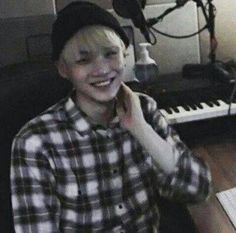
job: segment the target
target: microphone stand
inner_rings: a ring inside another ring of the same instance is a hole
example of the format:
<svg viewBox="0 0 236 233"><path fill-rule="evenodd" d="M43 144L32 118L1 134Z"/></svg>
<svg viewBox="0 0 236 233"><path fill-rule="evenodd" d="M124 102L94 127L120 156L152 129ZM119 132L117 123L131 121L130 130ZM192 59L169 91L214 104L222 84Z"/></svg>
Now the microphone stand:
<svg viewBox="0 0 236 233"><path fill-rule="evenodd" d="M208 14L207 16L206 10L204 6L202 1L200 0L194 0L196 3L198 8L199 7L200 7L204 16L205 20L207 24L207 28L209 32L210 40L209 39L210 45L210 51L209 56L211 63L215 63L216 61L216 57L217 41L215 35L215 20L214 9L214 5L212 4L212 0L208 0L208 4L209 8L208 10Z"/></svg>
<svg viewBox="0 0 236 233"><path fill-rule="evenodd" d="M183 77L186 78L201 78L199 77L207 78L211 78L214 82L219 80L225 82L230 83L232 80L231 74L225 69L224 64L223 62L220 62L216 60L216 56L217 42L215 35L215 16L214 12L215 8L212 2L214 0L209 0L207 1L208 5L208 13L207 13L202 1L200 0L194 0L196 3L198 7L200 7L205 18L205 20L207 24L207 28L209 32L210 51L208 56L210 60L211 61L206 64L188 64L184 65L183 70Z"/></svg>
<svg viewBox="0 0 236 233"><path fill-rule="evenodd" d="M214 9L214 5L212 4L212 0L208 0L209 10L208 27L209 32L210 36L210 52L209 57L212 63L216 62L216 53L217 43L215 35L215 20Z"/></svg>
<svg viewBox="0 0 236 233"><path fill-rule="evenodd" d="M213 4L213 0L207 0L208 8L208 13L206 10L202 0L193 0L197 5L197 7L200 7L206 22L206 27L209 33L209 44L210 49L208 57L211 60L206 64L185 64L183 67L183 78L197 78L201 77L205 78L212 78L212 80L221 80L229 82L231 79L229 72L224 68L224 63L216 61L216 56L217 42L215 34L215 16L214 12L215 8ZM182 5L176 5L176 6L169 8L165 11L160 16L153 18L147 19L147 27L151 27L163 19L167 15L176 9L184 6Z"/></svg>

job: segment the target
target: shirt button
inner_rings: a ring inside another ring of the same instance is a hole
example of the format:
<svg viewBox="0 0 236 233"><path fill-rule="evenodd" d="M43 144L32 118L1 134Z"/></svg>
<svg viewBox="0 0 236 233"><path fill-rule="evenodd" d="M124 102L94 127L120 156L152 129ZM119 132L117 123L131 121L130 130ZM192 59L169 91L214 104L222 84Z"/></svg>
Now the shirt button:
<svg viewBox="0 0 236 233"><path fill-rule="evenodd" d="M117 174L118 173L118 169L114 168L113 170L113 174Z"/></svg>
<svg viewBox="0 0 236 233"><path fill-rule="evenodd" d="M116 209L116 213L119 217L120 216L124 215L127 211L127 210L124 205L125 204L118 204L115 209Z"/></svg>

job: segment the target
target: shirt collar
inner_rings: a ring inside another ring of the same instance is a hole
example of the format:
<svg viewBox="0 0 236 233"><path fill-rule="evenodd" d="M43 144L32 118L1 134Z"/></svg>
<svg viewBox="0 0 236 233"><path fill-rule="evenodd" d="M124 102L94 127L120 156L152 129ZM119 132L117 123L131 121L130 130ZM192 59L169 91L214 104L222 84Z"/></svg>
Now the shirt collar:
<svg viewBox="0 0 236 233"><path fill-rule="evenodd" d="M67 113L69 118L72 122L72 123L75 127L82 135L90 133L91 129L91 125L86 118L86 115L77 107L72 99L71 95L67 100L65 104L65 109Z"/></svg>
<svg viewBox="0 0 236 233"><path fill-rule="evenodd" d="M97 128L101 128L101 127L105 129L104 127L93 124L91 124L87 118L86 114L77 106L76 105L72 98L73 94L70 94L68 97L66 102L65 103L65 108L67 115L76 129L77 129L79 133L83 135L90 134L92 130L96 130ZM119 120L118 116L115 116L109 125L109 128L113 128L119 125Z"/></svg>

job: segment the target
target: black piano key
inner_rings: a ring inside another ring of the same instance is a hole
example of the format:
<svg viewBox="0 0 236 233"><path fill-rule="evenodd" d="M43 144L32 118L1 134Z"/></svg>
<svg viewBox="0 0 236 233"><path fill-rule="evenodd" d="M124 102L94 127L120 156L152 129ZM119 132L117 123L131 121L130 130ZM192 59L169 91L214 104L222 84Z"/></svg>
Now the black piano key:
<svg viewBox="0 0 236 233"><path fill-rule="evenodd" d="M229 104L229 100L228 100L224 99L226 100L220 100L225 104Z"/></svg>
<svg viewBox="0 0 236 233"><path fill-rule="evenodd" d="M179 109L176 107L172 107L172 109L173 109L175 113L179 113Z"/></svg>
<svg viewBox="0 0 236 233"><path fill-rule="evenodd" d="M186 100L187 100L189 104L188 103L189 106L193 111L198 109L197 104L198 103L200 102L199 95L197 95L193 93L190 97L186 98Z"/></svg>
<svg viewBox="0 0 236 233"><path fill-rule="evenodd" d="M173 114L173 110L172 112L171 108L165 108L165 111L169 114Z"/></svg>
<svg viewBox="0 0 236 233"><path fill-rule="evenodd" d="M203 109L203 107L201 103L198 103L196 104L197 108L202 109Z"/></svg>
<svg viewBox="0 0 236 233"><path fill-rule="evenodd" d="M203 109L203 107L199 104L201 103L196 103L195 106L196 106L196 110Z"/></svg>
<svg viewBox="0 0 236 233"><path fill-rule="evenodd" d="M191 109L188 105L184 105L182 106L186 111L190 111Z"/></svg>
<svg viewBox="0 0 236 233"><path fill-rule="evenodd" d="M197 108L195 104L191 104L189 107L193 110L197 110Z"/></svg>
<svg viewBox="0 0 236 233"><path fill-rule="evenodd" d="M217 106L220 106L220 102L219 104L218 100L213 100L212 103Z"/></svg>
<svg viewBox="0 0 236 233"><path fill-rule="evenodd" d="M211 101L207 101L206 104L210 107L214 107L214 105Z"/></svg>

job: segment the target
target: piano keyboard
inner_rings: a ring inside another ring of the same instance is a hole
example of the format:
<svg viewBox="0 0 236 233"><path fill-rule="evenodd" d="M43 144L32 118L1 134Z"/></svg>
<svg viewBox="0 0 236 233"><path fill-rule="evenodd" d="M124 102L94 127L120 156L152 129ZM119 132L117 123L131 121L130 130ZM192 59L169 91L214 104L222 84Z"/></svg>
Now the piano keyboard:
<svg viewBox="0 0 236 233"><path fill-rule="evenodd" d="M224 101L220 99L215 100L207 102L202 102L198 104L186 105L181 106L181 105L175 107L163 108L160 110L163 115L167 118L170 124L176 124L200 120L213 118L218 117L227 116L229 112L229 107L230 107L230 115L232 115L236 114L236 102L231 103L231 108L229 105L229 104Z"/></svg>
<svg viewBox="0 0 236 233"><path fill-rule="evenodd" d="M206 78L185 79L179 74L171 74L158 77L157 82L151 86L146 91L147 94L153 97L156 101L162 114L167 118L170 124L177 124L202 120L221 117L229 115L229 107L230 109L230 115L236 115L236 94L230 107L229 102L231 97L233 86L226 83L217 82ZM145 88L137 82L131 82L127 84L134 90L142 92Z"/></svg>

